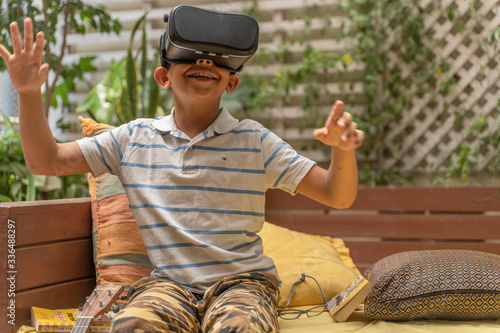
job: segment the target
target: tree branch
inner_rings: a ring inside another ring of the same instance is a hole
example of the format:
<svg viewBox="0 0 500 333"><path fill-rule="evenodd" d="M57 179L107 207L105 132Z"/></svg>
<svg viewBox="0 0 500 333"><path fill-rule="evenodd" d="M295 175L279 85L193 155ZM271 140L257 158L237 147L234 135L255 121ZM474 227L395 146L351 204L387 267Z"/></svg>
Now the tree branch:
<svg viewBox="0 0 500 333"><path fill-rule="evenodd" d="M50 22L48 13L47 4L48 0L43 0L42 13L43 11L45 31L49 31L49 22ZM50 36L46 36L47 42L46 41L45 51L46 61L50 66L51 57ZM46 98L44 104L44 111L46 118L48 115L49 108L50 106L50 98L47 103L47 93L46 94ZM46 84L47 88L47 92L48 92L49 88L49 80L48 78Z"/></svg>
<svg viewBox="0 0 500 333"><path fill-rule="evenodd" d="M44 110L47 117L48 113L51 103L52 97L54 93L57 86L57 82L60 76L62 71L63 65L62 61L64 57L67 43L67 38L69 27L69 18L71 11L71 1L67 1L66 6L64 13L64 23L62 33L62 40L61 49L59 57L58 62L54 70L55 74L54 78L51 82L47 82L47 86L45 94L45 101ZM46 4L47 0L44 0L44 16L46 20L46 26L48 21ZM50 42L47 46L50 53ZM49 63L50 59L48 57L47 62Z"/></svg>

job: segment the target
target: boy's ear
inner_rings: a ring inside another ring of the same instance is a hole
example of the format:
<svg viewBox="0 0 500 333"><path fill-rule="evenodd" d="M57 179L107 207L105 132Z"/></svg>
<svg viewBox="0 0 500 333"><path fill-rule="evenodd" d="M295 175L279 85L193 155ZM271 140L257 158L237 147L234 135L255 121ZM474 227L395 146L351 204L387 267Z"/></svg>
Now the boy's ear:
<svg viewBox="0 0 500 333"><path fill-rule="evenodd" d="M231 94L238 85L239 83L239 78L237 75L233 74L231 74L229 78L229 81L227 86L226 89L227 94Z"/></svg>
<svg viewBox="0 0 500 333"><path fill-rule="evenodd" d="M169 88L171 83L168 77L168 69L164 67L157 67L154 73L154 77L156 81L159 85L161 87L164 89L168 89Z"/></svg>

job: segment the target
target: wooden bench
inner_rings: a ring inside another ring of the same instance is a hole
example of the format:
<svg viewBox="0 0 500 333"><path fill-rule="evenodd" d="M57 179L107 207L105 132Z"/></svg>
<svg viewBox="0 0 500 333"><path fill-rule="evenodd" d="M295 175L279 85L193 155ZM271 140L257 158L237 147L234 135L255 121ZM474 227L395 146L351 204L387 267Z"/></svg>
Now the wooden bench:
<svg viewBox="0 0 500 333"><path fill-rule="evenodd" d="M356 201L349 210L335 210L298 195L293 197L281 191L270 190L266 198L266 221L303 232L343 238L350 249L353 260L362 271L385 256L402 251L426 249L470 249L500 254L500 187L468 187L448 188L426 187L376 187L372 188L360 188ZM0 269L4 272L1 280L0 309L0 327L7 327L6 333L16 332L21 325L29 323L31 306L54 308L80 307L95 285L95 273L92 260L91 219L90 198L11 203L0 203ZM9 253L10 246L15 239L15 253Z"/></svg>

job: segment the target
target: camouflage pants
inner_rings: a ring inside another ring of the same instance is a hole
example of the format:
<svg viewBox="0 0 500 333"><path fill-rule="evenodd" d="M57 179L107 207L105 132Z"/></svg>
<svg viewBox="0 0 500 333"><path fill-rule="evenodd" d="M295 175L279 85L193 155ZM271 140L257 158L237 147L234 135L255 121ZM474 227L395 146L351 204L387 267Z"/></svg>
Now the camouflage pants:
<svg viewBox="0 0 500 333"><path fill-rule="evenodd" d="M199 298L182 286L166 280L150 277L143 278L133 285L134 290L128 305L125 309L119 312L114 321L112 329L112 333L163 333L167 332L190 333L212 332L231 333L278 332L277 305L278 293L277 280L274 275L263 273L246 273L225 278L211 287Z"/></svg>

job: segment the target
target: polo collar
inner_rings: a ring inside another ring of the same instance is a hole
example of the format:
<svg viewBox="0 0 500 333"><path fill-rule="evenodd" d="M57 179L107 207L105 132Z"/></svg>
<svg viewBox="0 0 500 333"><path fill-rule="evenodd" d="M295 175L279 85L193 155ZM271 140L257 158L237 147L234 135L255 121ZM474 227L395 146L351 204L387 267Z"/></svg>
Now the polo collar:
<svg viewBox="0 0 500 333"><path fill-rule="evenodd" d="M206 136L212 136L216 134L223 134L228 132L234 129L238 125L239 121L231 115L225 107L222 107L218 116L215 120L204 132ZM167 134L178 135L179 131L174 120L175 106L171 111L170 115L164 117L160 117L156 119L152 122L152 126L156 129Z"/></svg>

